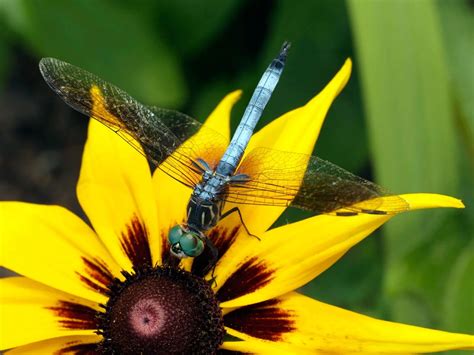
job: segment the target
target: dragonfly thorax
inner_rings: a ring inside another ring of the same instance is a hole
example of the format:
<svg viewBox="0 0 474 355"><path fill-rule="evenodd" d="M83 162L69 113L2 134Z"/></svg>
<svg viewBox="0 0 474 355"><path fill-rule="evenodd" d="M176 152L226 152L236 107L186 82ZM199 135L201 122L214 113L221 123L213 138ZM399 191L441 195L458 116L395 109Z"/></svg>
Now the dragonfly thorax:
<svg viewBox="0 0 474 355"><path fill-rule="evenodd" d="M217 195L222 195L227 186L230 178L213 172L213 173L206 172L203 176L203 178L201 182L195 186L192 196L199 204L201 200L202 201L216 201L219 196Z"/></svg>
<svg viewBox="0 0 474 355"><path fill-rule="evenodd" d="M214 198L208 199L203 199L200 197L207 194L204 190L204 192L197 196L193 194L188 204L187 209L187 223L190 228L202 231L208 230L216 225L220 218L222 210L223 204L223 200L214 196Z"/></svg>

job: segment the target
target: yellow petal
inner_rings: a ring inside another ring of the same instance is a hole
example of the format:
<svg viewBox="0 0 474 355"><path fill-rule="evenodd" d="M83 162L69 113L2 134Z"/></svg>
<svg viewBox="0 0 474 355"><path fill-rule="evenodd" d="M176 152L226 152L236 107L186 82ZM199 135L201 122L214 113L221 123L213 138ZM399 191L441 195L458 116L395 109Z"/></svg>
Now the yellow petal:
<svg viewBox="0 0 474 355"><path fill-rule="evenodd" d="M153 199L153 190L150 170L146 159L132 147L111 130L100 123L92 119L89 126L88 138L85 147L77 192L80 203L90 220L94 228L112 255L124 270L131 270L131 251L126 249L128 228L133 228L132 221L138 223L147 230L142 240L148 240L149 246L145 246L141 253L150 255L155 263L161 254L161 241L159 237L158 230L156 205ZM146 243L138 243L143 247Z"/></svg>
<svg viewBox="0 0 474 355"><path fill-rule="evenodd" d="M285 114L264 127L252 137L246 150L246 155L255 148L262 147L272 148L281 151L286 151L311 155L327 112L336 97L344 87L349 79L352 66L351 60L347 59L344 65L325 88L315 97L304 106L296 109ZM270 227L284 210L284 207L273 207L261 206L239 205L246 225L251 233L259 236ZM225 209L229 209L235 206L234 204L227 204ZM224 220L220 223L223 223L230 229L229 222ZM273 167L278 170L278 165Z"/></svg>
<svg viewBox="0 0 474 355"><path fill-rule="evenodd" d="M231 111L236 102L241 98L242 92L241 90L237 90L232 92L225 96L208 117L205 122L205 126L217 132L221 135L230 140L230 125Z"/></svg>
<svg viewBox="0 0 474 355"><path fill-rule="evenodd" d="M184 221L186 217L186 207L191 196L192 190L173 179L160 169L156 169L153 175L153 182L157 206L159 222L161 229L162 238L166 240L169 228ZM241 95L241 91L234 91L226 96L219 104L209 116L204 124L205 129L211 129L213 132L208 132L200 131L192 137L184 144L190 144L203 149L203 154L202 158L206 159L205 148L209 142L210 138L208 133L216 132L225 138L223 141L228 142L230 133L230 113L233 106Z"/></svg>
<svg viewBox="0 0 474 355"><path fill-rule="evenodd" d="M401 196L404 200L408 202L410 210L441 208L447 207L450 208L464 208L465 206L462 201L456 198L444 195L437 194L421 193L416 194L406 194Z"/></svg>
<svg viewBox="0 0 474 355"><path fill-rule="evenodd" d="M96 343L101 341L102 337L97 335L84 335L80 336L66 336L44 340L18 347L9 351L5 352L5 354L12 355L27 355L50 354L58 354L67 355L88 353L89 349L92 352L96 347Z"/></svg>
<svg viewBox="0 0 474 355"><path fill-rule="evenodd" d="M261 354L284 355L298 355L309 354L316 355L320 353L304 349L286 344L278 344L274 342L258 339L249 339L244 341L230 341L224 342L221 346L221 348L230 351L242 353L247 354ZM227 329L227 332L232 335L232 333L236 333L231 329Z"/></svg>
<svg viewBox="0 0 474 355"><path fill-rule="evenodd" d="M7 349L50 338L75 335L92 335L95 327L95 311L99 310L97 303L86 300L60 291L23 277L0 278L0 305L1 309L0 326L1 330L0 349Z"/></svg>
<svg viewBox="0 0 474 355"><path fill-rule="evenodd" d="M233 329L232 335L244 340L260 339L271 340L278 344L288 344L304 348L308 350L332 352L340 354L365 352L381 354L418 353L442 351L456 349L474 349L474 336L462 334L451 333L412 326L375 319L326 304L296 293L290 293L279 298L239 309L226 315L224 321L227 327Z"/></svg>
<svg viewBox="0 0 474 355"><path fill-rule="evenodd" d="M237 239L226 254L220 260L215 271L217 288L217 293L223 308L233 308L264 301L284 294L300 287L313 279L332 265L353 246L369 235L377 228L390 219L394 215L379 215L362 214L345 218L333 215L321 215L271 230L261 236L261 241L249 237ZM401 196L408 204L410 209L446 207L463 207L462 203L458 200L447 196L432 194L410 194Z"/></svg>
<svg viewBox="0 0 474 355"><path fill-rule="evenodd" d="M48 206L14 202L1 202L0 207L0 265L35 280L60 290L102 303L106 299L104 295L107 284L116 276L120 275L120 270L118 266L92 230L79 218L64 208L57 206Z"/></svg>

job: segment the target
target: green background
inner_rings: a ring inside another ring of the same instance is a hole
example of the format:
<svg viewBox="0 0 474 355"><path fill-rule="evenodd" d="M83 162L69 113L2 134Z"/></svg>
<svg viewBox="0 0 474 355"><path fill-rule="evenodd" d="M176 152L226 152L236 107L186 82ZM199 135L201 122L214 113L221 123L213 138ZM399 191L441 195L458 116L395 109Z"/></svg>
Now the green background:
<svg viewBox="0 0 474 355"><path fill-rule="evenodd" d="M179 109L202 121L225 94L238 88L244 89L244 96L233 112L234 128L259 77L284 40L290 40L293 44L285 73L262 119L260 127L283 113L303 104L321 90L349 56L355 61L352 78L330 111L316 148L316 154L398 193L419 192L437 192L461 198L468 207L464 210L421 211L398 216L382 229L353 249L331 269L303 288L303 292L326 302L381 318L458 332L474 332L474 192L474 3L467 0L400 0L296 1L178 0L172 1L0 0L0 198L63 204L80 214L74 193L87 120L70 111L54 97L38 75L37 62L43 56L57 57L93 72L121 87L144 103ZM285 218L300 219L302 214L290 213Z"/></svg>

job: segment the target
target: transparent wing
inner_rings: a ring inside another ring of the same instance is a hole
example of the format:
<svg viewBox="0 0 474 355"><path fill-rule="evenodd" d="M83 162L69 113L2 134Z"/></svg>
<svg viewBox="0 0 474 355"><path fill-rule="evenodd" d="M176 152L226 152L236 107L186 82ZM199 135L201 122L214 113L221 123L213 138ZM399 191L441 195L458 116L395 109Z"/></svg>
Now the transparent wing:
<svg viewBox="0 0 474 355"><path fill-rule="evenodd" d="M177 111L152 106L147 108L154 113L177 138L181 145L165 160L160 162L158 167L172 177L184 183L185 180L189 182L188 186L192 187L201 181L203 171L196 166L201 166L197 159L202 159L208 164L211 169L215 169L224 153L229 141L223 136L214 130L202 125L201 123L186 115ZM186 169L180 168L184 161L186 164Z"/></svg>
<svg viewBox="0 0 474 355"><path fill-rule="evenodd" d="M282 206L291 206L320 213L329 213L333 212L339 215L353 215L358 213L381 214L391 214L407 210L408 206L407 202L400 197L389 193L379 186L352 174L345 170L329 162L316 157L302 154L278 151L267 148L256 148L247 155L239 166L237 173L249 175L249 181L230 185L226 197L229 202L248 204Z"/></svg>
<svg viewBox="0 0 474 355"><path fill-rule="evenodd" d="M82 113L99 121L111 129L159 168L172 177L186 185L192 187L200 180L202 172L197 168L196 163L198 158L205 160L211 167L215 166L226 148L227 140L216 132L205 127L190 117L176 111L162 109L143 105L119 88L82 69L53 58L45 58L40 61L40 70L46 82L68 105ZM206 136L206 140L202 139L188 139L200 131L200 135Z"/></svg>

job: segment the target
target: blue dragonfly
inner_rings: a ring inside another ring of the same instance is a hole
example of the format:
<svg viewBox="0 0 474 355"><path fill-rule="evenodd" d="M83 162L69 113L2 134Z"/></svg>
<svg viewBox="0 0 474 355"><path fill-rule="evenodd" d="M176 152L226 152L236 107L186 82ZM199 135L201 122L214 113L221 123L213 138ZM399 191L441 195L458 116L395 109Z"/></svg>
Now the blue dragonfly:
<svg viewBox="0 0 474 355"><path fill-rule="evenodd" d="M334 214L340 216L353 216L359 214L392 214L406 210L409 204L400 197L389 193L382 188L316 156L280 151L262 147L254 149L243 156L255 127L279 80L284 68L290 44L285 42L277 56L266 69L257 86L230 143L218 133L181 112L143 105L119 88L82 69L54 58L43 58L38 66L46 82L68 105L82 113L99 121L116 133L167 175L192 189L188 205L186 222L171 228L168 237L171 253L179 258L199 256L207 244L213 258L217 258L217 250L205 233L232 213L237 213L248 234L252 235L246 227L238 206L242 204L294 207L322 214ZM198 132L204 137L199 145L190 138ZM237 206L224 212L225 202L233 203Z"/></svg>

